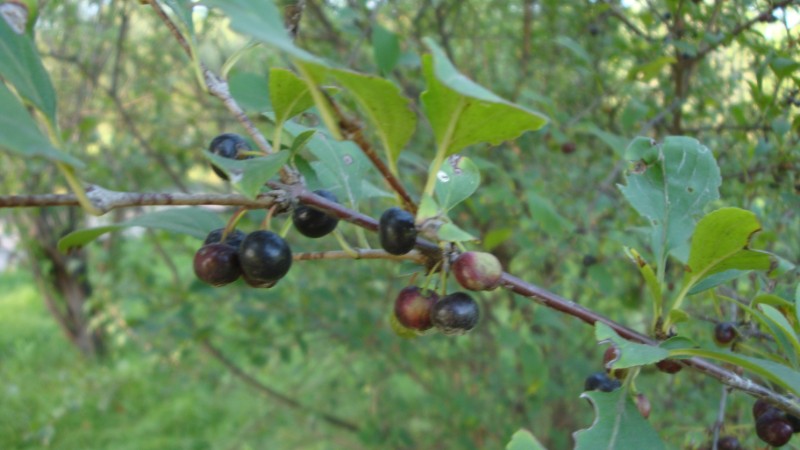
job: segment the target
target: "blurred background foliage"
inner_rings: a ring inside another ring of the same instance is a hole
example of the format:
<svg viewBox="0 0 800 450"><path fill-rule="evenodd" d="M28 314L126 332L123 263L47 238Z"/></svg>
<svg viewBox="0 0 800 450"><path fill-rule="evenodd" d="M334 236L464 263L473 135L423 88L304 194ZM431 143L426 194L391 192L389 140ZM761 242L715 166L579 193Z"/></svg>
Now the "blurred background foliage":
<svg viewBox="0 0 800 450"><path fill-rule="evenodd" d="M514 431L525 426L552 449L571 448L571 433L592 423L589 403L579 398L586 375L601 368L602 353L590 327L500 290L478 295L484 318L474 333L456 339L438 335L409 340L395 336L388 322L394 297L419 268L410 265L373 261L299 263L279 285L268 291L246 289L242 283L216 290L195 281L190 261L200 242L190 237L138 229L109 236L68 256L53 250L58 238L73 229L124 219L142 211L132 209L89 220L79 211L60 209L2 211L3 252L0 301L0 448L173 449L503 448ZM756 211L764 227L756 245L796 262L800 259L800 92L797 52L800 11L795 1L776 9L767 1L688 1L426 0L415 2L368 0L306 0L296 43L347 68L387 76L415 100L424 88L419 65L423 37L432 36L464 74L504 97L547 114L552 120L546 128L495 148L479 146L466 151L482 168L482 188L452 216L462 227L483 238L482 247L495 253L512 273L644 332L651 314L641 278L622 248L631 245L649 256L641 221L615 188L628 164L621 154L633 136L690 135L711 148L722 170L721 206L736 206ZM217 133L244 132L219 102L205 94L181 49L149 7L132 1L51 0L42 3L35 39L58 92L60 127L71 152L89 164L82 177L112 190L226 192L230 189L212 174L200 153ZM673 377L647 369L636 385L653 403L652 424L673 448L700 448L708 442L722 388L714 381L686 371ZM49 164L1 155L3 193L63 193L66 188ZM201 59L214 70L247 44L215 11L195 9ZM273 51L258 47L245 51L229 75L234 95L245 105L262 106L266 99L239 89L287 62ZM414 139L399 159L405 185L419 196L434 146L428 124L421 122ZM747 397L733 393L725 413L725 432L739 436L749 449L756 446ZM764 289L792 299L798 273L790 272L766 287L758 278L743 278L726 293L747 298ZM694 317L682 330L699 340L710 340L712 325L724 312L711 301L688 306ZM292 232L288 237L295 251L338 248L332 239L311 242ZM392 200L374 197L358 207L375 218ZM254 230L260 218L255 213L241 228ZM354 227L340 226L348 240L356 242ZM313 126L314 115L300 119Z"/></svg>

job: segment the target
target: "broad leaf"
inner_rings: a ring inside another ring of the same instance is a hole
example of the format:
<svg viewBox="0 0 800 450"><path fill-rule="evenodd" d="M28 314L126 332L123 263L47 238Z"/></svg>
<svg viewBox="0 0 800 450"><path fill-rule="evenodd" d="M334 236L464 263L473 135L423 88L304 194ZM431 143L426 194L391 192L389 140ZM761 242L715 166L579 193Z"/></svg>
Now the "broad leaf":
<svg viewBox="0 0 800 450"><path fill-rule="evenodd" d="M748 272L747 271L739 270L728 270L714 274L707 277L696 284L688 291L688 295L693 295L702 292L739 277Z"/></svg>
<svg viewBox="0 0 800 450"><path fill-rule="evenodd" d="M647 147L647 141L638 138L626 152L627 159L642 160L646 164L643 171L627 174L626 179L627 184L618 186L626 199L643 217L649 220L652 228L651 243L658 264L663 264L667 254L684 246L691 235L695 224L695 216L700 215L706 205L719 197L718 189L721 182L720 172L712 153L695 139L683 137L667 137L663 144L653 148Z"/></svg>
<svg viewBox="0 0 800 450"><path fill-rule="evenodd" d="M594 406L596 417L591 427L587 429L578 431L573 434L576 443L575 450L582 450L639 449L657 450L666 449L663 443L648 421L644 419L634 403L627 394L626 389L618 389L609 393L597 391L582 393L581 397L586 398Z"/></svg>
<svg viewBox="0 0 800 450"><path fill-rule="evenodd" d="M399 60L400 54L400 47L399 40L396 34L390 31L378 24L374 24L372 32L372 42L374 58L378 67L384 75L391 72Z"/></svg>
<svg viewBox="0 0 800 450"><path fill-rule="evenodd" d="M531 432L525 429L520 429L512 435L511 439L506 446L506 450L547 450L536 438Z"/></svg>
<svg viewBox="0 0 800 450"><path fill-rule="evenodd" d="M722 208L706 215L698 222L696 230L692 239L689 259L684 280L685 286L692 286L701 280L711 275L731 270L768 270L772 262L769 254L751 250L747 248L754 233L762 229L754 213L739 208Z"/></svg>
<svg viewBox="0 0 800 450"><path fill-rule="evenodd" d="M441 49L430 38L424 41L433 54L423 56L423 70L427 85L427 89L421 97L425 112L433 129L438 147L444 150L445 157L453 154L470 145L485 142L495 145L515 138L526 131L539 129L546 124L547 120L543 115L506 101L468 79L457 71Z"/></svg>
<svg viewBox="0 0 800 450"><path fill-rule="evenodd" d="M281 124L290 118L296 116L314 105L314 100L308 87L302 79L289 70L281 68L271 68L269 78L269 94L271 99L272 107L275 113L275 119L277 123Z"/></svg>
<svg viewBox="0 0 800 450"><path fill-rule="evenodd" d="M352 94L373 126L385 150L390 167L394 168L401 151L412 136L416 127L416 116L412 109L410 100L403 96L399 88L388 80L369 75L361 74L345 70L334 69L329 72L339 83Z"/></svg>
<svg viewBox="0 0 800 450"><path fill-rule="evenodd" d="M58 241L58 249L63 252L70 248L82 246L109 232L136 226L149 228L160 229L182 234L187 234L203 240L211 230L223 227L224 223L217 214L206 209L194 207L175 208L143 214L127 221L111 225L74 231Z"/></svg>
<svg viewBox="0 0 800 450"><path fill-rule="evenodd" d="M244 172L240 182L241 186L241 192L250 198L255 198L259 193L264 184L278 173L283 165L287 163L291 154L290 152L285 150L266 156L245 160Z"/></svg>
<svg viewBox="0 0 800 450"><path fill-rule="evenodd" d="M437 176L437 182L435 188L436 197L444 212L448 211L458 204L471 196L476 190L480 183L480 175L478 167L469 158L459 155L453 155L442 165Z"/></svg>
<svg viewBox="0 0 800 450"><path fill-rule="evenodd" d="M665 359L669 356L669 351L663 348L632 342L621 337L609 326L598 321L595 325L595 333L596 339L600 342L612 342L619 351L620 357L613 363L613 368L618 369L653 364Z"/></svg>
<svg viewBox="0 0 800 450"><path fill-rule="evenodd" d="M340 200L346 198L352 208L357 209L358 202L362 197L362 190L364 178L371 165L368 159L354 143L347 141L342 142L336 141L321 133L317 133L309 142L308 146L312 154L320 160L311 164L314 169L320 182L335 193L338 191Z"/></svg>
<svg viewBox="0 0 800 450"><path fill-rule="evenodd" d="M244 109L249 112L262 112L271 110L269 81L263 76L264 75L246 72L236 72L231 74L228 80L229 89L231 94L242 107Z"/></svg>
<svg viewBox="0 0 800 450"><path fill-rule="evenodd" d="M0 148L20 155L24 157L42 157L50 160L63 162L76 167L83 167L82 163L77 159L56 149L47 138L43 135L26 109L4 84L0 81ZM0 19L0 24L5 22Z"/></svg>
<svg viewBox="0 0 800 450"><path fill-rule="evenodd" d="M41 111L52 124L56 124L56 98L54 89L49 76L42 64L37 51L30 37L26 34L19 35L15 33L5 20L0 20L0 76L15 87L17 93Z"/></svg>
<svg viewBox="0 0 800 450"><path fill-rule="evenodd" d="M800 354L800 342L792 326L783 314L775 308L767 304L761 303L759 307L766 318L772 322L778 330L778 332L782 334L791 345L791 347L787 349L787 353L794 356Z"/></svg>
<svg viewBox="0 0 800 450"><path fill-rule="evenodd" d="M478 239L456 225L448 222L441 225L438 230L437 233L438 238L443 241L456 242L476 241Z"/></svg>

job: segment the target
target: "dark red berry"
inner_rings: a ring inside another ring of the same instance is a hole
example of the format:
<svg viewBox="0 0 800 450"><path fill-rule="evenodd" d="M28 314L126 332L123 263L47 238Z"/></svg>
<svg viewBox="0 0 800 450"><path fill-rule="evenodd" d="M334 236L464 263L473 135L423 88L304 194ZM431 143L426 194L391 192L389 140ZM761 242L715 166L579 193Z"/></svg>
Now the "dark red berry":
<svg viewBox="0 0 800 450"><path fill-rule="evenodd" d="M242 242L239 249L239 258L242 270L249 282L265 285L277 281L288 273L292 263L292 252L287 242L277 234L270 231L260 230L248 234Z"/></svg>
<svg viewBox="0 0 800 450"><path fill-rule="evenodd" d="M501 264L495 256L489 253L469 251L459 255L451 266L451 271L460 285L466 289L475 291L492 290L498 286L503 272Z"/></svg>
<svg viewBox="0 0 800 450"><path fill-rule="evenodd" d="M199 279L213 286L222 286L233 282L237 280L241 274L241 270L239 262L237 249L228 245L217 243L202 246L195 254L193 264L194 272Z"/></svg>
<svg viewBox="0 0 800 450"><path fill-rule="evenodd" d="M379 223L379 237L382 248L389 253L395 255L402 255L411 251L415 247L417 232L413 215L409 212L396 207L392 207L387 210L381 215Z"/></svg>
<svg viewBox="0 0 800 450"><path fill-rule="evenodd" d="M463 334L475 327L479 319L479 308L474 299L467 294L462 292L456 292L440 298L439 300L435 302L431 310L431 318L433 325L437 327L443 334L452 335Z"/></svg>
<svg viewBox="0 0 800 450"><path fill-rule="evenodd" d="M786 418L792 427L794 433L796 433L800 432L800 418L794 415L790 414L786 414Z"/></svg>
<svg viewBox="0 0 800 450"><path fill-rule="evenodd" d="M754 403L752 408L752 412L753 418L757 420L758 418L770 409L775 408L775 407L763 399L759 398Z"/></svg>
<svg viewBox="0 0 800 450"><path fill-rule="evenodd" d="M567 154L571 154L575 152L576 148L576 144L573 142L567 142L563 144L562 143L561 149L562 153Z"/></svg>
<svg viewBox="0 0 800 450"><path fill-rule="evenodd" d="M604 392L611 392L621 386L621 383L617 380L611 378L604 372L597 372L590 375L585 379L584 388L587 391L591 391L598 390Z"/></svg>
<svg viewBox="0 0 800 450"><path fill-rule="evenodd" d="M779 447L788 443L792 436L793 432L791 424L787 421L784 413L776 408L771 408L762 414L756 421L756 432L759 438L766 443L772 446Z"/></svg>
<svg viewBox="0 0 800 450"><path fill-rule="evenodd" d="M245 238L246 234L239 230L235 229L228 233L225 239L225 244L233 247L238 249L240 245L242 240ZM209 233L204 242L204 245L220 242L225 229L224 228L220 228L214 230Z"/></svg>
<svg viewBox="0 0 800 450"><path fill-rule="evenodd" d="M635 402L638 409L643 418L648 419L651 412L652 407L650 402L646 395L642 393L638 393L635 398Z"/></svg>
<svg viewBox="0 0 800 450"><path fill-rule="evenodd" d="M656 367L661 371L670 374L674 374L681 371L684 366L678 362L670 359L666 359L656 363Z"/></svg>
<svg viewBox="0 0 800 450"><path fill-rule="evenodd" d="M396 299L394 307L394 312L397 319L404 327L421 331L429 330L432 326L431 315L431 310L434 303L438 300L438 296L434 291L427 289L421 289L415 286L408 286L400 291Z"/></svg>
<svg viewBox="0 0 800 450"><path fill-rule="evenodd" d="M716 344L722 346L726 346L730 344L736 337L738 333L734 324L730 322L723 322L716 325L714 329L714 340Z"/></svg>
<svg viewBox="0 0 800 450"><path fill-rule="evenodd" d="M312 238L320 238L332 232L336 227L340 219L338 219L310 206L304 205L299 205L293 210L292 219L295 228L303 235ZM316 190L314 193L328 200L339 203L337 197L332 193L326 190Z"/></svg>
<svg viewBox="0 0 800 450"><path fill-rule="evenodd" d="M209 145L208 151L219 156L230 159L243 159L240 153L251 150L249 143L240 135L232 133L225 133L214 138ZM213 170L221 179L228 180L227 174L217 166L212 164Z"/></svg>
<svg viewBox="0 0 800 450"><path fill-rule="evenodd" d="M741 444L737 438L732 436L726 436L724 437L720 437L717 443L717 450L742 450Z"/></svg>

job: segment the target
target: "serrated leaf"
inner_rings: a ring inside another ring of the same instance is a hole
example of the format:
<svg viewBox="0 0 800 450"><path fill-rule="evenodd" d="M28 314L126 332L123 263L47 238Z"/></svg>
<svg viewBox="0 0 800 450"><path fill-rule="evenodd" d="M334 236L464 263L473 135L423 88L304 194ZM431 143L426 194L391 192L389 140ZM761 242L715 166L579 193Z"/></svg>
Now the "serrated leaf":
<svg viewBox="0 0 800 450"><path fill-rule="evenodd" d="M620 355L618 359L613 363L613 368L619 369L652 364L667 358L669 355L669 351L662 348L633 342L627 340L619 336L612 328L605 324L600 322L595 322L595 335L598 342L613 342L619 351Z"/></svg>
<svg viewBox="0 0 800 450"><path fill-rule="evenodd" d="M42 112L52 124L56 124L56 95L50 78L41 61L37 51L30 36L26 34L16 34L5 20L0 20L0 77L12 84L19 95Z"/></svg>
<svg viewBox="0 0 800 450"><path fill-rule="evenodd" d="M386 156L389 161L390 167L394 167L404 146L408 143L416 128L416 115L411 108L411 101L403 96L399 88L388 80L373 76L340 69L332 69L330 73L355 99L374 128L386 152Z"/></svg>
<svg viewBox="0 0 800 450"><path fill-rule="evenodd" d="M127 221L111 225L74 231L58 241L58 249L63 252L70 248L82 246L109 232L136 226L170 231L182 234L187 234L203 240L211 230L224 226L224 222L220 219L218 215L206 209L194 207L175 208L143 214Z"/></svg>
<svg viewBox="0 0 800 450"><path fill-rule="evenodd" d="M456 242L476 241L478 239L456 225L448 222L441 225L437 231L438 238L443 241Z"/></svg>
<svg viewBox="0 0 800 450"><path fill-rule="evenodd" d="M379 24L374 24L372 31L372 39L373 53L376 63L383 74L391 72L399 60L400 54L400 47L399 40L396 34L388 30Z"/></svg>
<svg viewBox="0 0 800 450"><path fill-rule="evenodd" d="M609 393L597 391L582 393L581 397L587 399L595 409L596 417L591 427L587 429L578 431L573 434L576 443L575 450L582 450L639 449L657 450L665 449L664 444L649 422L643 418L637 408L624 389L618 389Z"/></svg>
<svg viewBox="0 0 800 450"><path fill-rule="evenodd" d="M701 280L711 275L730 270L769 270L771 263L769 254L751 250L747 248L754 233L762 229L754 213L738 208L722 208L708 214L699 221L692 239L689 259L684 280L685 289L694 285Z"/></svg>
<svg viewBox="0 0 800 450"><path fill-rule="evenodd" d="M531 432L525 429L520 429L512 435L511 439L506 446L506 450L547 450L536 438Z"/></svg>
<svg viewBox="0 0 800 450"><path fill-rule="evenodd" d="M626 174L626 185L617 185L626 199L636 210L639 214L650 221L651 229L651 243L658 264L663 264L667 254L682 247L692 234L695 223L695 216L701 213L708 203L719 198L718 190L721 180L719 169L712 153L695 139L683 137L668 137L658 148L658 158L652 164L648 164L643 172ZM643 148L643 153L629 149L626 154L641 154L642 159L653 159L649 149ZM642 145L645 141L637 140Z"/></svg>
<svg viewBox="0 0 800 450"><path fill-rule="evenodd" d="M275 119L277 123L281 124L290 118L296 116L314 105L314 100L310 91L306 83L299 77L289 70L281 68L270 68L269 85L269 93L273 110L275 114Z"/></svg>
<svg viewBox="0 0 800 450"><path fill-rule="evenodd" d="M258 194L265 183L279 172L282 166L286 164L291 156L290 152L285 150L266 156L245 160L244 171L240 182L241 186L241 192L250 198L255 198Z"/></svg>
<svg viewBox="0 0 800 450"><path fill-rule="evenodd" d="M687 348L683 349L674 349L670 350L670 356L694 356L717 360L740 366L744 369L781 386L795 395L800 395L800 373L784 365L768 360L746 356L739 353L732 352L699 348Z"/></svg>
<svg viewBox="0 0 800 450"><path fill-rule="evenodd" d="M83 163L77 159L57 149L51 144L50 140L43 135L26 109L0 80L0 148L20 155L24 157L42 157L54 161L60 161L79 168L83 167Z"/></svg>
<svg viewBox="0 0 800 450"><path fill-rule="evenodd" d="M427 85L427 89L421 97L425 112L433 129L438 147L445 150L445 157L453 154L470 145L485 142L495 145L515 138L526 131L539 129L547 123L547 119L541 114L506 101L459 73L448 59L443 51L430 39L424 40L433 55L423 55L423 70Z"/></svg>
<svg viewBox="0 0 800 450"><path fill-rule="evenodd" d="M468 158L460 155L452 155L441 167L437 176L437 182L435 186L435 192L438 203L445 213L461 202L470 197L477 189L480 183L480 173L477 165Z"/></svg>
<svg viewBox="0 0 800 450"><path fill-rule="evenodd" d="M236 72L231 74L228 80L229 89L231 94L238 103L248 112L262 112L271 110L270 93L269 82L265 77L259 74L244 72Z"/></svg>

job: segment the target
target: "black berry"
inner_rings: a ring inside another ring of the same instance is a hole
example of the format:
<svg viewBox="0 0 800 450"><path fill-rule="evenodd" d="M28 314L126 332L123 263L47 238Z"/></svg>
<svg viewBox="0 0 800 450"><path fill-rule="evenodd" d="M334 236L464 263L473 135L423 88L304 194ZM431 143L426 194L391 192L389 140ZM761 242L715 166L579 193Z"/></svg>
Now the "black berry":
<svg viewBox="0 0 800 450"><path fill-rule="evenodd" d="M742 450L741 444L737 438L732 436L726 436L724 437L720 437L717 443L717 450Z"/></svg>
<svg viewBox="0 0 800 450"><path fill-rule="evenodd" d="M458 256L451 267L451 271L460 285L466 289L475 291L492 290L498 286L502 275L502 266L496 257L490 253L469 251L463 253Z"/></svg>
<svg viewBox="0 0 800 450"><path fill-rule="evenodd" d="M194 272L199 279L213 286L222 286L236 281L242 273L239 261L237 249L228 245L217 243L212 243L201 247L195 254L193 264Z"/></svg>
<svg viewBox="0 0 800 450"><path fill-rule="evenodd" d="M219 156L230 159L242 159L241 152L252 150L247 141L240 135L232 133L225 133L214 138L209 145L208 151ZM227 174L217 166L212 164L213 171L222 179L228 180Z"/></svg>
<svg viewBox="0 0 800 450"><path fill-rule="evenodd" d="M479 308L474 299L467 294L462 292L457 292L442 297L435 302L431 310L431 318L433 325L443 333L449 335L463 334L474 328L479 319Z"/></svg>
<svg viewBox="0 0 800 450"><path fill-rule="evenodd" d="M382 248L389 253L395 255L402 255L411 251L414 247L416 240L417 232L414 221L414 216L409 212L396 207L392 207L384 212L380 217L379 226L379 237Z"/></svg>
<svg viewBox="0 0 800 450"><path fill-rule="evenodd" d="M734 324L730 322L723 322L716 325L714 329L714 340L717 345L724 346L728 345L736 338L738 333Z"/></svg>
<svg viewBox="0 0 800 450"><path fill-rule="evenodd" d="M277 234L270 231L260 230L248 234L242 242L239 249L239 258L242 270L249 284L257 284L261 287L277 281L288 273L292 263L292 252L287 242Z"/></svg>
<svg viewBox="0 0 800 450"><path fill-rule="evenodd" d="M224 244L231 246L238 249L240 245L242 240L245 238L246 234L239 230L235 229L228 233L225 240ZM220 228L214 230L209 233L204 242L204 245L220 242L222 236L224 232L224 228Z"/></svg>
<svg viewBox="0 0 800 450"><path fill-rule="evenodd" d="M432 307L438 299L438 295L434 291L427 289L421 289L415 286L408 286L400 291L395 301L394 310L395 316L400 324L407 328L423 331L430 329L432 327L431 314Z"/></svg>
<svg viewBox="0 0 800 450"><path fill-rule="evenodd" d="M585 379L584 388L587 391L591 391L598 390L604 392L611 392L621 386L620 381L609 377L605 372L597 372L590 375Z"/></svg>
<svg viewBox="0 0 800 450"><path fill-rule="evenodd" d="M332 232L337 226L339 219L338 219L310 206L304 205L299 205L294 210L292 216L292 220L295 227L299 232L305 236L312 238L320 238ZM337 197L332 193L326 190L316 190L314 193L328 200L339 203Z"/></svg>
<svg viewBox="0 0 800 450"><path fill-rule="evenodd" d="M772 446L779 447L785 445L790 439L793 433L792 425L787 421L784 413L776 408L770 408L759 417L756 421L756 432L759 438L766 443Z"/></svg>
<svg viewBox="0 0 800 450"><path fill-rule="evenodd" d="M775 407L768 403L766 400L759 398L754 403L752 409L753 418L757 420L758 418L770 409Z"/></svg>

